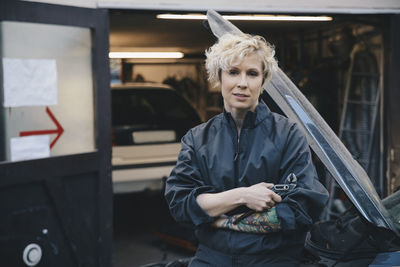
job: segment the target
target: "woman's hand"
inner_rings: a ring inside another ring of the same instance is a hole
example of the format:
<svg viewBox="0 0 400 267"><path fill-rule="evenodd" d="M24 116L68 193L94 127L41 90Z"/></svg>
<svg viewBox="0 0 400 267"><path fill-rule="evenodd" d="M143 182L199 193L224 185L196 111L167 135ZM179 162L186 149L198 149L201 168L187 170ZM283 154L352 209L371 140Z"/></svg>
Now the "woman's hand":
<svg viewBox="0 0 400 267"><path fill-rule="evenodd" d="M281 197L270 189L274 184L262 182L246 188L243 195L243 201L246 206L251 209L259 212L270 209L275 206L275 204L282 201Z"/></svg>
<svg viewBox="0 0 400 267"><path fill-rule="evenodd" d="M210 216L217 217L242 205L245 205L249 208L259 212L270 209L275 206L276 203L282 200L280 196L269 189L274 185L272 184L263 182L249 187L242 187L233 189L218 193L205 193L197 196L197 202L202 209Z"/></svg>

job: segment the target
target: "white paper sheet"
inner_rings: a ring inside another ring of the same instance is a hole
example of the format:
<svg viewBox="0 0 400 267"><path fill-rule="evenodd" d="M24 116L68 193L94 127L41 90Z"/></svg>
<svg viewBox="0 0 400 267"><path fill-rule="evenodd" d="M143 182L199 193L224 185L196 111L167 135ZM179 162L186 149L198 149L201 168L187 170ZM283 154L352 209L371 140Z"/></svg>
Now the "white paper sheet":
<svg viewBox="0 0 400 267"><path fill-rule="evenodd" d="M56 60L52 59L27 59L3 58L3 71L4 93L4 107L35 106L57 105L57 79Z"/></svg>
<svg viewBox="0 0 400 267"><path fill-rule="evenodd" d="M49 157L50 155L50 135L38 135L36 136L31 136L11 138L10 149L11 147L11 161L17 161L35 159Z"/></svg>

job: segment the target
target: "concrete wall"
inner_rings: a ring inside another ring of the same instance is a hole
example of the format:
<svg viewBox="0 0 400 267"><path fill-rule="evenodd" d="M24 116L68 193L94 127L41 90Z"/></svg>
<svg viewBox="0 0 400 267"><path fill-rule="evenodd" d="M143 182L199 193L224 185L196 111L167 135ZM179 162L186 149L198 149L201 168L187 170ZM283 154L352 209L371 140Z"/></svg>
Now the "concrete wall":
<svg viewBox="0 0 400 267"><path fill-rule="evenodd" d="M325 13L385 13L400 12L400 1L396 0L338 0L332 1L310 0L299 1L297 0L255 0L251 1L235 0L205 0L201 1L191 0L149 0L145 1L139 0L97 0L98 6L102 7L117 8L148 9L175 10L201 10L214 9L218 11L256 12L285 12L296 13L300 12Z"/></svg>
<svg viewBox="0 0 400 267"><path fill-rule="evenodd" d="M64 5L81 7L90 8L96 8L97 6L97 0L24 0L22 1L35 2L39 2L53 4Z"/></svg>
<svg viewBox="0 0 400 267"><path fill-rule="evenodd" d="M28 1L43 2L55 4L60 4L96 8L94 7L110 8L133 9L162 10L193 10L204 11L208 9L213 9L219 11L246 12L268 12L309 13L363 13L367 14L382 13L400 13L400 0L337 0L333 1L321 0L305 0L301 1L295 0L255 0L251 1L235 0L205 0L201 1L197 0L127 0L25 0Z"/></svg>

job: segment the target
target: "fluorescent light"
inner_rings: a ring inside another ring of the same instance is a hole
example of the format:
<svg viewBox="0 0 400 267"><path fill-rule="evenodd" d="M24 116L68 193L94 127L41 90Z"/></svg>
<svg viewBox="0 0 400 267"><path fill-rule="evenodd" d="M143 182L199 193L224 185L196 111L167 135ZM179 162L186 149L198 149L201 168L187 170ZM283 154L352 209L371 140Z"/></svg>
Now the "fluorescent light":
<svg viewBox="0 0 400 267"><path fill-rule="evenodd" d="M228 15L227 16L223 16L225 19L230 20L246 20L267 21L331 21L333 17L321 16L299 16L277 15L231 15L233 16Z"/></svg>
<svg viewBox="0 0 400 267"><path fill-rule="evenodd" d="M184 54L181 52L110 52L109 54L109 58L183 58Z"/></svg>
<svg viewBox="0 0 400 267"><path fill-rule="evenodd" d="M156 18L161 19L175 19L192 20L206 20L207 18L207 16L202 14L158 14L156 17Z"/></svg>
<svg viewBox="0 0 400 267"><path fill-rule="evenodd" d="M331 21L333 17L325 16L300 16L278 15L223 15L222 17L227 20L242 20L265 21ZM158 14L156 17L159 19L174 19L195 20L206 20L208 16L201 14Z"/></svg>

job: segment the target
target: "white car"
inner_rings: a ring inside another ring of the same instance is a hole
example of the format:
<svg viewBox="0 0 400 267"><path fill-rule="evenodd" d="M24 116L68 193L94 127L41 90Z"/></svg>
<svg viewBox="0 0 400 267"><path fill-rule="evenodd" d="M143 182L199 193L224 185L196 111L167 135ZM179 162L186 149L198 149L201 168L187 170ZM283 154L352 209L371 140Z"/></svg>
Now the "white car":
<svg viewBox="0 0 400 267"><path fill-rule="evenodd" d="M112 157L112 176L114 193L127 193L148 190L158 190L162 188L162 178L168 177L175 164L181 147L180 140L188 130L201 122L198 114L192 106L171 87L163 84L149 83L129 83L118 85L112 85L112 134L113 138Z"/></svg>

